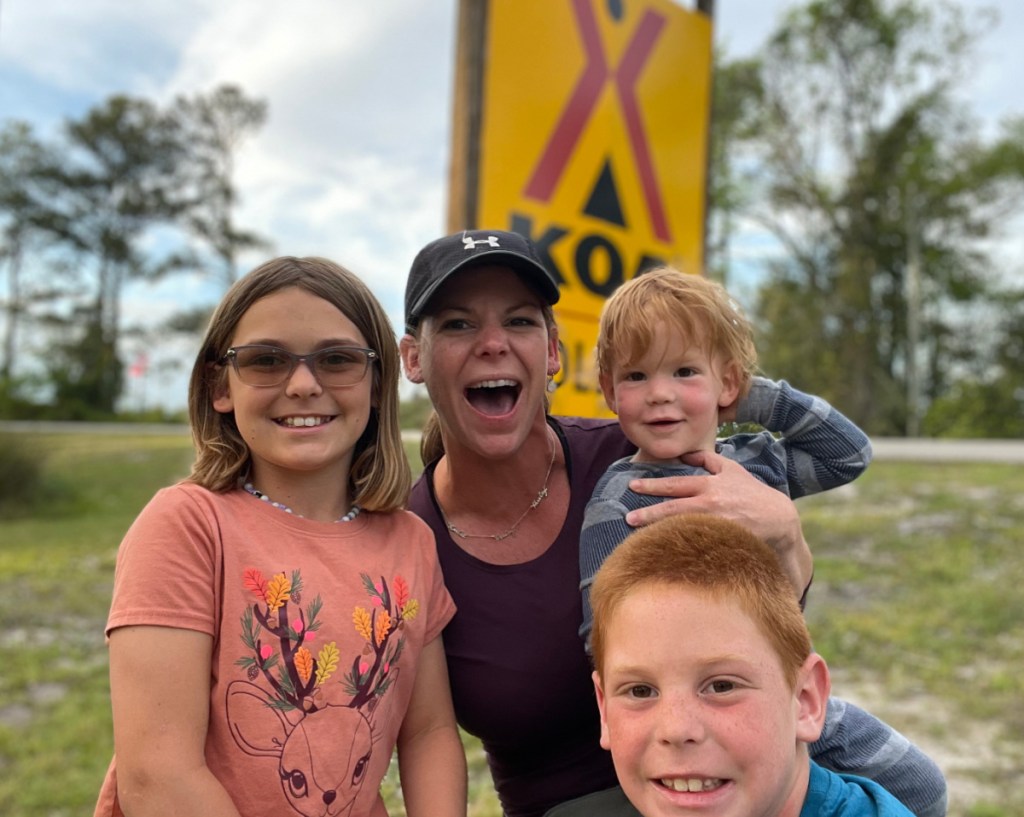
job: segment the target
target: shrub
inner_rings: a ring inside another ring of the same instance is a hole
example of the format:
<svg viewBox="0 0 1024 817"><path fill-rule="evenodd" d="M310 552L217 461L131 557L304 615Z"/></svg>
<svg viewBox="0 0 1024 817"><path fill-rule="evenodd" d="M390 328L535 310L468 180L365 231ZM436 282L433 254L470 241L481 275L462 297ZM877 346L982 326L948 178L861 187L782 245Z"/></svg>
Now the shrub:
<svg viewBox="0 0 1024 817"><path fill-rule="evenodd" d="M31 453L26 445L13 434L0 435L0 516L12 515L17 509L32 505L39 493L42 480L42 465L38 458Z"/></svg>

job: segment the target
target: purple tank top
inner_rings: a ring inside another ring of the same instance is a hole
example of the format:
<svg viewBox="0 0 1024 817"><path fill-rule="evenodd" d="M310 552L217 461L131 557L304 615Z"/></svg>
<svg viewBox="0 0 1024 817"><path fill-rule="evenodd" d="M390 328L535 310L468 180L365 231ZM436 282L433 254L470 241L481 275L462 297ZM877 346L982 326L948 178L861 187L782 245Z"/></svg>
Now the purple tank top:
<svg viewBox="0 0 1024 817"><path fill-rule="evenodd" d="M559 417L550 419L565 451L570 483L570 506L562 529L548 551L530 562L514 565L491 565L466 553L451 540L433 494L431 465L414 485L409 507L433 528L446 584L459 609L443 634L456 713L460 726L483 741L498 794L507 817L538 817L557 803L616 785L610 754L599 746L599 718L590 675L592 670L578 633L582 615L579 588L579 535L585 507L598 479L612 462L635 451L614 421Z"/></svg>

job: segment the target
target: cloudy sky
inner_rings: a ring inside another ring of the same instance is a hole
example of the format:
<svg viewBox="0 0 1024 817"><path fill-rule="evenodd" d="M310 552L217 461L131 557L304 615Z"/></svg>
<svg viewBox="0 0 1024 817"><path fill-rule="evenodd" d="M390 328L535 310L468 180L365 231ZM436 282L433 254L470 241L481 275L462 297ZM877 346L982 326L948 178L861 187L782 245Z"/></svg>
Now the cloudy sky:
<svg viewBox="0 0 1024 817"><path fill-rule="evenodd" d="M242 200L238 222L273 239L275 254L324 255L347 265L366 279L399 325L405 272L418 247L444 231L451 87L457 0L142 0L0 0L0 117L30 120L44 135L117 92L165 101L178 94L204 92L226 81L240 85L248 95L268 101L269 123L239 153L237 178ZM1024 2L963 0L963 7L996 6L1002 18L999 28L988 38L969 88L974 108L993 122L1003 115L1024 110L1018 79L1024 74ZM716 0L716 43L732 57L750 52L769 35L789 0ZM211 302L219 295L199 280L175 279L173 285L132 288L125 312L148 315L150 324L173 308L176 301ZM149 398L183 405L185 387L176 382L165 388L150 387ZM246 268L263 259L246 259Z"/></svg>

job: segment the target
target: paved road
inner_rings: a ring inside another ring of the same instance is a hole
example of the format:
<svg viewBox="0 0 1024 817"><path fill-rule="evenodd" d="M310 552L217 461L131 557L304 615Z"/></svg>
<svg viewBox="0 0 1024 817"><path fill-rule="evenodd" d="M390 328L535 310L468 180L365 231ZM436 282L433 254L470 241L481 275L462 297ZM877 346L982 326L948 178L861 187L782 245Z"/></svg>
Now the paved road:
<svg viewBox="0 0 1024 817"><path fill-rule="evenodd" d="M961 462L975 462L1024 463L1024 440L952 440L893 438L874 438L872 442L876 461ZM94 423L77 423L18 421L0 421L0 432L30 431L40 433L124 433L127 429L140 434L157 434L178 433L188 436L188 427L181 425ZM408 440L415 440L419 436L417 431L405 431L402 436Z"/></svg>
<svg viewBox="0 0 1024 817"><path fill-rule="evenodd" d="M975 440L879 438L872 440L875 460L931 462L983 462L1024 463L1024 440Z"/></svg>

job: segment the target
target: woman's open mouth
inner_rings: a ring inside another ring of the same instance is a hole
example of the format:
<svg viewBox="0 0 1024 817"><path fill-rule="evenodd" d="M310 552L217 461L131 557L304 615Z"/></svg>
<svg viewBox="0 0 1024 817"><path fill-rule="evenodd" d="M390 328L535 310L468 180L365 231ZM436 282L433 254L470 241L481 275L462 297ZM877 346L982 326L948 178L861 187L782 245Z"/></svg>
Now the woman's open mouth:
<svg viewBox="0 0 1024 817"><path fill-rule="evenodd" d="M510 413L515 406L521 391L521 384L511 379L499 379L482 381L467 388L464 393L467 400L474 409L487 416L500 416Z"/></svg>

